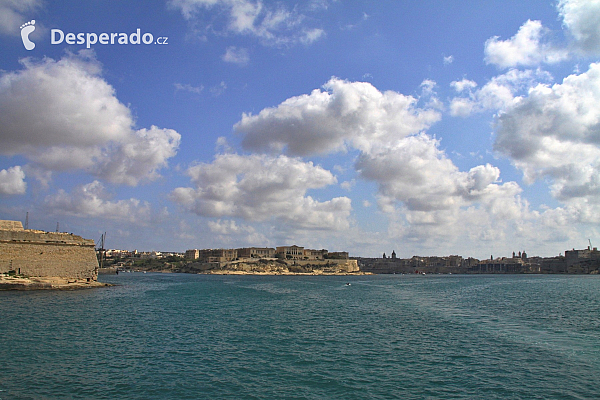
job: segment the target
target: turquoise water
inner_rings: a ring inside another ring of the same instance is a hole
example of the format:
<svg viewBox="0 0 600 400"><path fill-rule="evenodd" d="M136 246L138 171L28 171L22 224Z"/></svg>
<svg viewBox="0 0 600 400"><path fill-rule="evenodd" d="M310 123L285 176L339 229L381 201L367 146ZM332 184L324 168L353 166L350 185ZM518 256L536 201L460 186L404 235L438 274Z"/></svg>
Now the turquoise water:
<svg viewBox="0 0 600 400"><path fill-rule="evenodd" d="M134 273L100 277L102 281L117 283L117 287L67 292L0 292L0 399L509 399L600 399L600 276L362 276L358 277L270 276L220 276Z"/></svg>

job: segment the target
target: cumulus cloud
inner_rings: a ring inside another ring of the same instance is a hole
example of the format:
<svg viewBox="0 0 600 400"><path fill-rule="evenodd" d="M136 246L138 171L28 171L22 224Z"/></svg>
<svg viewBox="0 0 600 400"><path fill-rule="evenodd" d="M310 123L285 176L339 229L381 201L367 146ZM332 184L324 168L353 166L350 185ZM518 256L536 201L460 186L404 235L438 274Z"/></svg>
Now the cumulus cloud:
<svg viewBox="0 0 600 400"><path fill-rule="evenodd" d="M120 200L114 201L101 182L95 181L90 183L76 187L70 194L61 189L56 194L47 196L44 201L44 206L50 213L88 218L100 218L124 221L134 222L138 224L144 224L161 216L166 216L166 210L156 213L153 212L149 204L133 198L126 200Z"/></svg>
<svg viewBox="0 0 600 400"><path fill-rule="evenodd" d="M42 4L42 0L0 0L0 33L15 36L21 35L20 34L19 26L30 19L28 13L32 12L39 8Z"/></svg>
<svg viewBox="0 0 600 400"><path fill-rule="evenodd" d="M544 82L551 81L552 77L549 73L539 70L526 70L522 71L515 69L511 69L505 73L494 77L482 87L476 90L477 84L473 81L465 79L452 82L451 85L457 92L461 93L461 97L456 97L451 100L450 107L451 115L456 116L467 117L473 113L482 112L488 110L503 110L520 100L518 94L536 85L540 82Z"/></svg>
<svg viewBox="0 0 600 400"><path fill-rule="evenodd" d="M368 152L373 147L397 138L405 137L427 128L440 119L441 115L437 110L418 108L416 98L391 91L381 92L369 83L363 82L352 82L333 78L323 86L323 90L315 89L308 95L297 96L288 99L276 107L263 109L258 115L244 114L241 120L233 127L237 132L244 135L242 145L245 149L255 151L285 152L294 156L305 156L343 151L350 147Z"/></svg>
<svg viewBox="0 0 600 400"><path fill-rule="evenodd" d="M196 23L206 21L206 28L218 32L224 32L255 37L268 45L288 45L300 42L305 44L309 44L324 36L324 30L317 28L311 28L304 26L306 17L300 10L299 5L289 11L282 3L272 6L261 1L243 0L170 0L169 5L174 8L180 10L186 20ZM217 17L210 17L206 15L209 10L218 10ZM313 12L317 10L309 6L305 11ZM225 21L220 20L220 16L225 16Z"/></svg>
<svg viewBox="0 0 600 400"><path fill-rule="evenodd" d="M293 155L308 156L352 149L360 151L355 166L359 177L377 184L378 208L389 215L397 215L398 224L392 223L396 237L420 239L456 236L460 220L469 216L471 221L491 231L502 217L517 218L522 215L525 205L519 200L520 188L515 182L502 183L499 179L500 170L488 164L475 167L463 173L439 148L439 141L423 132L441 117L436 107L420 108L416 104L424 98L435 98L435 82L426 80L422 84L423 95L418 99L390 91L382 93L369 83L344 81L333 77L321 90L317 89L307 95L292 97L276 107L264 109L257 115L245 115L235 126L236 132L244 134L242 145L249 150L284 152ZM533 72L512 71L496 79L496 85L516 86ZM465 80L455 83L456 88L471 93L476 86L475 82ZM342 189L351 190L354 180L341 183ZM484 93L481 98L473 97L472 102L483 101ZM512 100L515 96L510 92L505 101Z"/></svg>
<svg viewBox="0 0 600 400"><path fill-rule="evenodd" d="M387 205L400 200L409 210L422 211L444 210L459 207L486 196L491 187L495 187L500 174L499 169L490 165L473 167L469 172L461 172L439 147L439 141L424 134L401 139L394 145L371 154L361 154L356 163L356 167L361 177L378 183L380 195Z"/></svg>
<svg viewBox="0 0 600 400"><path fill-rule="evenodd" d="M600 54L600 24L598 23L600 16L600 1L596 0L561 0L558 4L558 9L565 26L570 32L574 39L576 47L581 51L587 54L594 55Z"/></svg>
<svg viewBox="0 0 600 400"><path fill-rule="evenodd" d="M460 81L454 81L450 84L453 89L457 92L462 92L466 90L474 89L478 86L476 82L464 78Z"/></svg>
<svg viewBox="0 0 600 400"><path fill-rule="evenodd" d="M555 63L568 58L568 52L543 41L546 31L543 27L540 21L534 21L528 20L511 39L502 41L496 36L487 40L485 44L485 59L486 63L495 65L501 68L507 68L521 66L534 66L543 63Z"/></svg>
<svg viewBox="0 0 600 400"><path fill-rule="evenodd" d="M25 173L20 166L15 166L10 168L0 170L0 195L20 195L25 194L27 186L26 182L24 181L25 177Z"/></svg>
<svg viewBox="0 0 600 400"><path fill-rule="evenodd" d="M24 69L14 72L5 72L0 75L0 138L3 144L0 155L23 155L39 167L51 171L60 171L82 169L96 176L113 182L133 185L159 177L158 170L167 165L167 159L175 155L181 136L173 130L156 128L135 130L130 110L117 99L114 88L100 77L101 67L90 52L82 52L77 55L69 54L58 61L48 58L38 61L27 59L20 60Z"/></svg>
<svg viewBox="0 0 600 400"><path fill-rule="evenodd" d="M307 190L320 188L336 183L336 178L328 171L311 163L284 156L274 157L263 155L244 156L235 154L218 154L212 163L203 163L190 167L187 172L195 187L178 187L171 194L172 200L198 215L213 217L237 217L252 221L261 221L274 220L299 228L333 230L348 228L348 219L351 209L350 198L340 197L321 202L305 195Z"/></svg>
<svg viewBox="0 0 600 400"><path fill-rule="evenodd" d="M539 85L529 91L529 95L508 109L499 118L495 149L510 158L515 165L522 170L527 182L548 178L552 180L551 190L554 196L563 201L585 208L599 204L600 190L600 64L592 64L587 72L566 77L561 84L547 85Z"/></svg>
<svg viewBox="0 0 600 400"><path fill-rule="evenodd" d="M384 149L368 154L362 153L357 160L356 167L361 178L376 182L378 186L378 205L381 210L387 213L396 221L390 233L397 237L427 241L442 237L449 240L463 234L462 228L468 220L473 227L479 226L481 232L495 225L501 230L500 221L513 221L523 216L526 208L519 196L521 189L515 182L502 183L499 179L500 169L489 164L476 166L466 172L460 171L439 147L439 141L424 134L402 139Z"/></svg>
<svg viewBox="0 0 600 400"><path fill-rule="evenodd" d="M181 136L173 129L161 129L152 125L150 129L140 129L131 133L108 157L104 157L98 166L98 175L111 182L135 186L141 179L148 180L154 180L160 177L158 169L167 166L169 158L175 157Z"/></svg>

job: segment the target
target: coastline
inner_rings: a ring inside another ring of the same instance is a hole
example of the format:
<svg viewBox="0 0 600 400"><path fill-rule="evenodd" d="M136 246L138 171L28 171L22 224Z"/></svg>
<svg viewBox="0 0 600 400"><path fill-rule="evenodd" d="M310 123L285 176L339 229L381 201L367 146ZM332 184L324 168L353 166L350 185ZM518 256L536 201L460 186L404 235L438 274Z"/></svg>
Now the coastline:
<svg viewBox="0 0 600 400"><path fill-rule="evenodd" d="M95 281L87 281L87 279L72 279L61 277L29 277L0 275L0 291L4 291L15 290L19 291L38 290L70 290L87 289L114 286L112 284Z"/></svg>
<svg viewBox="0 0 600 400"><path fill-rule="evenodd" d="M267 272L261 271L251 271L229 270L213 270L215 271L201 272L197 274L214 275L250 275L277 276L281 275L298 276L350 276L369 275L373 274L369 272L324 272L320 271L306 272L296 272L274 271Z"/></svg>

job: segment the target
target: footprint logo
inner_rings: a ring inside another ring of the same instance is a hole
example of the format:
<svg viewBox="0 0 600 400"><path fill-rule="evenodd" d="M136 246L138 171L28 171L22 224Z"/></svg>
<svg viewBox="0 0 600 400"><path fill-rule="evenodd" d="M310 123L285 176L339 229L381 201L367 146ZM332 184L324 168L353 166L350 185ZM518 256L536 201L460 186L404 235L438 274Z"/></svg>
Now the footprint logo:
<svg viewBox="0 0 600 400"><path fill-rule="evenodd" d="M35 47L35 43L33 43L30 39L29 41L29 36L35 29L35 20L31 20L31 21L24 24L20 27L21 31L21 35L24 47L28 50L33 50Z"/></svg>

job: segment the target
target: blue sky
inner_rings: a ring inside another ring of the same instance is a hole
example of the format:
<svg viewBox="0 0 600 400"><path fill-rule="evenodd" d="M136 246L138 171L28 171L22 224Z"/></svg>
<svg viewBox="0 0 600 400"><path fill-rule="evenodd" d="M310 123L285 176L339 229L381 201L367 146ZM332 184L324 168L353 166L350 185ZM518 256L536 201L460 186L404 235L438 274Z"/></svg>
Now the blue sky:
<svg viewBox="0 0 600 400"><path fill-rule="evenodd" d="M592 0L451 2L431 1L305 1L207 0L99 1L0 0L0 219L29 220L30 228L73 232L96 240L106 231L109 248L182 251L191 248L297 245L348 251L354 256L375 256L395 250L399 256L459 254L481 258L506 255L518 250L547 257L600 240L600 64L600 2ZM77 35L126 34L129 41L136 31L152 35L153 44L52 44L53 29ZM24 37L36 45L27 51Z"/></svg>

